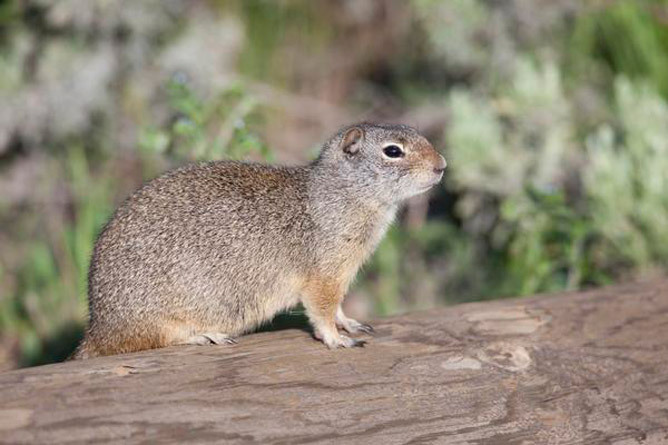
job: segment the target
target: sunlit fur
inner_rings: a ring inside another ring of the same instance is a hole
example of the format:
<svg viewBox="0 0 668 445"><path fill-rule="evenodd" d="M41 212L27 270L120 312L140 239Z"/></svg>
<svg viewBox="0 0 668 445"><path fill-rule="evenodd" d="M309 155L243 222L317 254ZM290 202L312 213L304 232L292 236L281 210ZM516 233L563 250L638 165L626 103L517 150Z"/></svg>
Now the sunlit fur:
<svg viewBox="0 0 668 445"><path fill-rule="evenodd" d="M317 337L330 347L350 347L360 343L337 332L337 324L355 332L362 324L344 316L339 306L358 269L374 250L392 221L401 201L439 182L445 162L424 137L408 126L360 124L344 129L325 143L318 159L307 166L287 167L225 161L189 165L169 172L143 186L120 207L103 230L95 246L89 276L90 319L86 335L73 357L80 358L121 353L178 344L201 344L206 334L215 333L218 338L232 338L250 331L283 310L303 302ZM406 156L390 160L381 151L389 141L403 145ZM361 132L352 155L343 149L343 142L350 131Z"/></svg>

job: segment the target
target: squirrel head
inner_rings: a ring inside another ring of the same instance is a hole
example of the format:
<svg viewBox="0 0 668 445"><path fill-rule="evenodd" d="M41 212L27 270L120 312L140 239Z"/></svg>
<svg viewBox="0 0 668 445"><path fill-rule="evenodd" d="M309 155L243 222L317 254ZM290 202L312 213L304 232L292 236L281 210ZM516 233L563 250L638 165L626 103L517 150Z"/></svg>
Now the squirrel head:
<svg viewBox="0 0 668 445"><path fill-rule="evenodd" d="M396 203L407 198L424 192L440 182L447 162L416 129L403 125L359 123L345 128L325 144L316 164L327 167L345 182L346 188L356 188L384 202Z"/></svg>

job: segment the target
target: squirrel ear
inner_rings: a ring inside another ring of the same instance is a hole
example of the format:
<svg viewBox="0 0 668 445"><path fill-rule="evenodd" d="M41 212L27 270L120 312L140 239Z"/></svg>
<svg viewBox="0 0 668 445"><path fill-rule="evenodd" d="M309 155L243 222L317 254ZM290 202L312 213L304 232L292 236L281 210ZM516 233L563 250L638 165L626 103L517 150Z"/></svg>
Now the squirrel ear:
<svg viewBox="0 0 668 445"><path fill-rule="evenodd" d="M354 154L358 152L360 148L360 143L364 137L364 133L361 129L357 127L353 127L347 131L342 140L341 144L341 148L345 153L350 154Z"/></svg>

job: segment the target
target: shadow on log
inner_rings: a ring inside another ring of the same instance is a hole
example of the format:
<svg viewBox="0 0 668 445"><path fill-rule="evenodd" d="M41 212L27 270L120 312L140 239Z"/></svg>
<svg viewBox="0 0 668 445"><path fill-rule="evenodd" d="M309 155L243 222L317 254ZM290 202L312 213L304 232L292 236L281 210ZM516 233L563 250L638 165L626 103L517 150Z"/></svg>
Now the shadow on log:
<svg viewBox="0 0 668 445"><path fill-rule="evenodd" d="M440 443L668 443L668 282L658 282L601 289L597 291L463 305L377 321L377 334L364 349L329 351L302 330L266 332L240 338L240 344L232 347L176 347L126 355L44 366L0 374L0 443L63 443L97 441L137 442L260 443L284 444L345 442L349 444Z"/></svg>

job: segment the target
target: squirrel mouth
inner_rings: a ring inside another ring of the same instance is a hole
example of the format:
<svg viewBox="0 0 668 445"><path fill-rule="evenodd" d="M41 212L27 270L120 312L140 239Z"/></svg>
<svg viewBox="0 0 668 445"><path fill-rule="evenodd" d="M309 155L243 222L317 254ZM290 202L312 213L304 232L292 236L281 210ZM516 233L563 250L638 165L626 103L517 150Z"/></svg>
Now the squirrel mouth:
<svg viewBox="0 0 668 445"><path fill-rule="evenodd" d="M442 177L442 173L438 178L423 186L422 186L418 189L418 193L422 193L432 188L441 182Z"/></svg>
<svg viewBox="0 0 668 445"><path fill-rule="evenodd" d="M441 181L436 181L421 187L418 189L418 193L422 193L427 191L432 188L440 182Z"/></svg>

